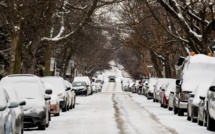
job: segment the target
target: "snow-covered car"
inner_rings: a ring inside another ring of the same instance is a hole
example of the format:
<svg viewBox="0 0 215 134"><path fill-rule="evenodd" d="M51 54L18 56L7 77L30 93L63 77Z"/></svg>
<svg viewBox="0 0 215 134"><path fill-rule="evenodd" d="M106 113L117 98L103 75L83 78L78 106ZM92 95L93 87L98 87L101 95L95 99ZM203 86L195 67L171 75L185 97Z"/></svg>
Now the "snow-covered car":
<svg viewBox="0 0 215 134"><path fill-rule="evenodd" d="M200 100L199 96L206 96L211 83L213 80L215 76L215 70L214 72L215 64L215 58L205 55L201 54L197 54L193 56L188 56L185 60L184 66L180 80L178 80L177 84L179 87L176 92L174 104L174 114L178 113L178 115L182 115L187 111L188 113L187 115L189 120L190 117L192 121L196 121L196 120L198 116L198 107ZM194 97L189 99L190 93L194 94Z"/></svg>
<svg viewBox="0 0 215 134"><path fill-rule="evenodd" d="M87 89L88 87L87 92L88 90L88 95L92 95L93 94L92 83L89 77L87 76L77 76L79 77L75 77L73 81L74 82L79 82L84 81L87 85Z"/></svg>
<svg viewBox="0 0 215 134"><path fill-rule="evenodd" d="M176 84L176 79L167 79L167 81L166 85L163 86L161 95L161 99L160 104L161 102L161 107L167 108L168 106L170 92L171 92L176 90L176 86L175 82Z"/></svg>
<svg viewBox="0 0 215 134"><path fill-rule="evenodd" d="M85 81L73 81L72 84L74 90L77 95L80 94L88 96L91 92L89 88L88 87L88 86Z"/></svg>
<svg viewBox="0 0 215 134"><path fill-rule="evenodd" d="M51 99L50 102L50 113L54 115L55 116L59 116L60 114L60 103L59 98L56 91L54 91L54 89L52 85L48 83L44 83L46 88L47 89L51 89L52 90L52 94L50 94Z"/></svg>
<svg viewBox="0 0 215 134"><path fill-rule="evenodd" d="M133 92L134 93L138 93L141 80L135 80L135 88Z"/></svg>
<svg viewBox="0 0 215 134"><path fill-rule="evenodd" d="M153 94L154 92L153 97L154 100L152 101L156 102L160 102L161 98L160 100L161 97L161 94L162 90L161 90L164 85L165 87L165 85L168 81L168 79L164 78L158 78L158 80L155 86L154 90Z"/></svg>
<svg viewBox="0 0 215 134"><path fill-rule="evenodd" d="M15 122L14 127L15 125L15 132L16 134L20 134L23 133L23 123L24 115L24 111L22 106L26 105L26 102L24 100L20 100L15 90L11 87L6 86L2 85L1 86L0 88L3 88L7 93L10 99L10 101L14 102L18 102L19 106L15 108L12 108L13 111L11 112L15 114L15 120L16 118Z"/></svg>
<svg viewBox="0 0 215 134"><path fill-rule="evenodd" d="M215 131L214 125L215 123L215 79L214 79L211 84L211 86L210 86L206 96L205 97L205 111L206 123L207 129L211 131ZM202 99L204 99L203 97Z"/></svg>
<svg viewBox="0 0 215 134"><path fill-rule="evenodd" d="M143 83L142 90L141 94L145 95L145 97L149 88L148 81L146 81Z"/></svg>
<svg viewBox="0 0 215 134"><path fill-rule="evenodd" d="M45 87L40 78L34 75L28 74L15 74L13 75L9 75L1 79L1 84L13 87L17 93L20 99L23 99L26 103L27 104L23 106L24 112L24 127L37 127L41 130L45 130L49 125L49 105L46 101L51 99L51 97L44 94L48 94L53 91L49 90L45 90Z"/></svg>
<svg viewBox="0 0 215 134"><path fill-rule="evenodd" d="M19 117L17 116L16 115L15 109L20 105L19 102L15 101L16 102L11 101L8 94L5 90L4 88L0 87L0 134L13 134L17 133L16 127L18 127L15 125L20 125L15 123L20 123L21 126L22 124L22 122L16 122L17 120L15 119ZM22 128L21 131L22 133Z"/></svg>
<svg viewBox="0 0 215 134"><path fill-rule="evenodd" d="M146 95L147 99L153 99L154 87L155 89L156 84L158 79L156 78L150 78L149 81L148 86L148 90L146 91Z"/></svg>
<svg viewBox="0 0 215 134"><path fill-rule="evenodd" d="M135 84L132 80L129 85L129 87L128 91L132 92L135 88Z"/></svg>
<svg viewBox="0 0 215 134"><path fill-rule="evenodd" d="M123 91L128 91L130 82L130 79L128 78L123 78L121 82L121 86Z"/></svg>
<svg viewBox="0 0 215 134"><path fill-rule="evenodd" d="M198 125L202 126L202 125L206 126L206 114L205 101L205 97L201 96L200 95L200 100L198 108L198 114L197 121ZM190 119L188 118L187 118L188 120Z"/></svg>
<svg viewBox="0 0 215 134"><path fill-rule="evenodd" d="M53 87L54 94L55 92L59 98L60 102L60 107L64 113L65 112L66 112L68 107L67 107L69 103L68 95L67 91L71 89L69 88L67 88L65 82L63 78L58 76L44 76L46 77L42 77L41 79L44 83L48 83L52 85Z"/></svg>
<svg viewBox="0 0 215 134"><path fill-rule="evenodd" d="M69 102L68 109L76 108L75 107L76 97L76 94L71 83L70 82L65 80L67 87L68 88L69 88L71 89L67 91L68 95Z"/></svg>
<svg viewBox="0 0 215 134"><path fill-rule="evenodd" d="M96 79L94 84L96 89L96 92L99 91L101 92L103 85L103 81L100 79Z"/></svg>

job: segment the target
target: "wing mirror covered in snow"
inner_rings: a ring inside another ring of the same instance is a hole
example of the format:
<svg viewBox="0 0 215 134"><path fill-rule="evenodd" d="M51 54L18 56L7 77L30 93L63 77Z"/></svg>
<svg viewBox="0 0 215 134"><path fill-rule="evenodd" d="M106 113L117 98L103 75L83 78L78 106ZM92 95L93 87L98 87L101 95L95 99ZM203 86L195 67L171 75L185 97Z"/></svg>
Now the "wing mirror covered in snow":
<svg viewBox="0 0 215 134"><path fill-rule="evenodd" d="M205 97L201 96L199 96L200 99L204 101L205 99Z"/></svg>
<svg viewBox="0 0 215 134"><path fill-rule="evenodd" d="M211 86L209 89L210 91L215 92L215 86Z"/></svg>
<svg viewBox="0 0 215 134"><path fill-rule="evenodd" d="M19 105L22 106L26 105L26 102L23 100L19 102Z"/></svg>
<svg viewBox="0 0 215 134"><path fill-rule="evenodd" d="M174 95L174 92L173 91L169 92Z"/></svg>
<svg viewBox="0 0 215 134"><path fill-rule="evenodd" d="M181 80L176 80L176 85L179 86L181 85Z"/></svg>
<svg viewBox="0 0 215 134"><path fill-rule="evenodd" d="M67 86L66 91L71 90L71 89L72 88L68 87Z"/></svg>
<svg viewBox="0 0 215 134"><path fill-rule="evenodd" d="M189 97L195 98L194 97L195 95L191 93L190 92Z"/></svg>
<svg viewBox="0 0 215 134"><path fill-rule="evenodd" d="M51 95L52 93L52 89L46 89L45 92L46 94Z"/></svg>

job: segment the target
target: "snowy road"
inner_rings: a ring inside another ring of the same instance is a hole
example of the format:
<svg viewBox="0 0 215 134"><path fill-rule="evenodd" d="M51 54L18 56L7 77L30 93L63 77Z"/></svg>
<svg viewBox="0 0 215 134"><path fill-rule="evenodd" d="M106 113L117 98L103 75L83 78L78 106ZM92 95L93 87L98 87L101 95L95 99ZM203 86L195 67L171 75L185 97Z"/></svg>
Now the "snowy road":
<svg viewBox="0 0 215 134"><path fill-rule="evenodd" d="M181 117L174 115L172 111L168 111L167 109L160 108L159 103L153 103L152 100L148 100L143 96L141 96L127 92L122 92L120 81L119 77L118 78L116 83L110 83L106 80L102 92L87 97L83 96L78 96L76 108L65 113L61 113L60 117L53 117L49 128L46 129L46 131L41 131L33 129L28 129L23 133L30 134L165 134L183 134L187 133L192 134L212 134L212 132L206 130L206 128L198 126L197 123L192 123L187 121L185 116ZM120 72L113 68L112 73L121 76Z"/></svg>

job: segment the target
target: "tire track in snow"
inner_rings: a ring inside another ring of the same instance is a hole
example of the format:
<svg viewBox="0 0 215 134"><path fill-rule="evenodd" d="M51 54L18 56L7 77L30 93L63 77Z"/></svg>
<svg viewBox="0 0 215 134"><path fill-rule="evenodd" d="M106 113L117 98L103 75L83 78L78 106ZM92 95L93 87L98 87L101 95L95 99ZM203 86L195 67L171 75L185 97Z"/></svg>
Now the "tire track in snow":
<svg viewBox="0 0 215 134"><path fill-rule="evenodd" d="M114 106L115 113L114 113L116 124L117 122L117 128L119 129L119 133L122 134L126 134L123 128L124 128L124 121L121 117L120 109L117 100L116 102L115 94L112 94L113 108Z"/></svg>

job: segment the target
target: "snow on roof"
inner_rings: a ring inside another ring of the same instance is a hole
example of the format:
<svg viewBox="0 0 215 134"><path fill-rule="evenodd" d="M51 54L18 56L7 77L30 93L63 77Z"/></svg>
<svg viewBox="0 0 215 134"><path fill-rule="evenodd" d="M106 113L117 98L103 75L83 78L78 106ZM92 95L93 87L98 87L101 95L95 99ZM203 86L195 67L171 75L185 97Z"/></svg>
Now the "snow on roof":
<svg viewBox="0 0 215 134"><path fill-rule="evenodd" d="M160 87L166 86L169 81L173 79L170 78L158 78L157 86L156 90L160 90Z"/></svg>
<svg viewBox="0 0 215 134"><path fill-rule="evenodd" d="M195 104L197 104L199 101L199 96L206 96L206 94L208 90L211 83L215 77L215 59L214 57L210 57L202 54L198 54L194 56L189 56L187 63L185 64L182 76L182 91L190 91L194 93L195 95L193 102Z"/></svg>

